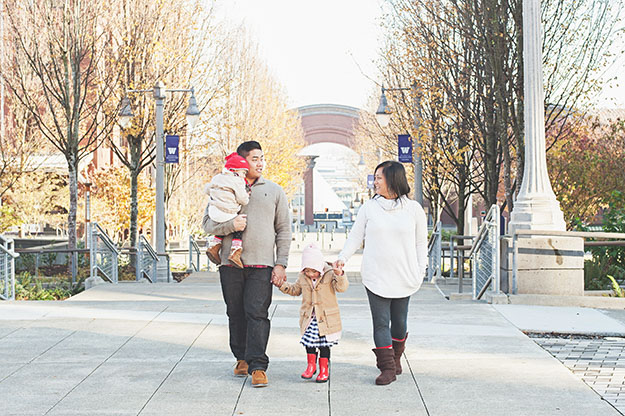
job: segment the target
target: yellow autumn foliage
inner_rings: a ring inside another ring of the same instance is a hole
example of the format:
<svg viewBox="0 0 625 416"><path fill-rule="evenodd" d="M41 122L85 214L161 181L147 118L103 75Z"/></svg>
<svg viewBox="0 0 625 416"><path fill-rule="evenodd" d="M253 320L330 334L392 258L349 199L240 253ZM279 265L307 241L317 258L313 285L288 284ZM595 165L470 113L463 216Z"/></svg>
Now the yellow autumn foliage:
<svg viewBox="0 0 625 416"><path fill-rule="evenodd" d="M111 167L111 168L95 172L92 176L91 198L92 204L91 210L92 216L91 221L96 222L108 232L110 237L117 241L124 241L130 226L130 178L128 169L124 167ZM154 193L145 174L141 174L138 179L137 199L138 203L138 229L147 232L151 227L151 222L155 207Z"/></svg>

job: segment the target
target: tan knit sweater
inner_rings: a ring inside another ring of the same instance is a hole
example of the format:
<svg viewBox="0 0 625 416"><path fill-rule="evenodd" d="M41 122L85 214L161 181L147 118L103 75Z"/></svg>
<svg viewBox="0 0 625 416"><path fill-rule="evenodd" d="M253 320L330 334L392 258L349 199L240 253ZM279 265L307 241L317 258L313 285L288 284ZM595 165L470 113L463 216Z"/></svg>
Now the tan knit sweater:
<svg viewBox="0 0 625 416"><path fill-rule="evenodd" d="M251 187L251 193L248 204L242 207L240 214L247 214L247 225L243 233L243 249L241 260L246 265L261 265L273 267L276 263L287 266L288 256L291 240L291 220L286 195L280 186L275 183L260 177ZM203 227L206 232L213 235L228 235L224 240L220 255L223 265L229 265L228 259L232 238L231 234L235 231L232 220L222 223L217 223L211 220L208 214L209 205L207 205L204 214Z"/></svg>

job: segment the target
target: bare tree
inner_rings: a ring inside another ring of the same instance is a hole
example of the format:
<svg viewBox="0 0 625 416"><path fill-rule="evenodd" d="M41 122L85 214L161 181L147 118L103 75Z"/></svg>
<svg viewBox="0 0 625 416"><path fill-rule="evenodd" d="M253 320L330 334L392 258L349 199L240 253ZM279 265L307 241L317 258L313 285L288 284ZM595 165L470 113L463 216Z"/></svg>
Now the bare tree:
<svg viewBox="0 0 625 416"><path fill-rule="evenodd" d="M224 82L224 77L211 58L218 54L222 45L223 36L218 34L211 7L205 9L199 1L178 0L164 2L116 0L122 13L113 17L116 29L112 31L112 41L115 46L113 56L123 74L118 90L118 99L128 95L133 106L134 115L131 126L121 131L121 141L111 137L110 144L119 159L130 171L131 188L130 207L130 245L136 246L138 210L137 195L138 178L142 171L153 163L155 158L154 101L150 94L125 92L130 89L148 90L153 88L157 81L163 81L168 88L195 88L200 109L204 110ZM188 135L186 130L185 113L189 95L170 92L167 98L164 116L166 133ZM180 167L167 165L165 180L165 200L167 206L172 193L175 189L180 172ZM186 147L190 140L186 136L183 141ZM203 118L211 118L203 111Z"/></svg>
<svg viewBox="0 0 625 416"><path fill-rule="evenodd" d="M76 222L78 165L81 159L96 149L110 130L113 118L107 116L107 100L111 96L116 76L103 70L107 63L102 60L104 54L103 23L99 16L104 14L104 3L93 0L66 0L60 3L43 1L27 2L17 0L5 3L5 10L12 33L11 41L15 49L14 61L8 64L11 74L7 79L13 98L28 110L41 134L66 158L69 174L69 190L68 239L70 248L76 248Z"/></svg>
<svg viewBox="0 0 625 416"><path fill-rule="evenodd" d="M37 166L37 162L33 160L33 155L41 149L42 145L42 141L34 119L28 110L12 99L7 101L7 108L5 134L0 137L0 200L2 200L4 195L9 191L23 174L33 171Z"/></svg>
<svg viewBox="0 0 625 416"><path fill-rule="evenodd" d="M420 110L421 124L426 129L424 155L428 198L434 207L448 194L441 180L446 169L448 180L456 185L454 195L460 198L467 196L463 189L476 189L488 205L496 203L501 192L501 177L508 209L512 209L515 186L519 188L524 166L523 107L523 65L522 0L516 0L389 0L390 11L385 22L389 40L381 55L382 75L387 86L407 85L409 79L418 82L422 97ZM552 145L566 130L567 118L577 106L584 104L598 84L598 74L605 62L619 16L621 1L587 0L548 0L542 2L545 32L544 55L547 125ZM404 111L397 111L396 120L405 128L401 115L410 113L410 102L396 97L393 104ZM446 125L455 136L452 141L441 127ZM460 153L473 156L473 164L466 157L460 158ZM459 200L458 219L464 204ZM451 205L446 201L445 206L449 213Z"/></svg>

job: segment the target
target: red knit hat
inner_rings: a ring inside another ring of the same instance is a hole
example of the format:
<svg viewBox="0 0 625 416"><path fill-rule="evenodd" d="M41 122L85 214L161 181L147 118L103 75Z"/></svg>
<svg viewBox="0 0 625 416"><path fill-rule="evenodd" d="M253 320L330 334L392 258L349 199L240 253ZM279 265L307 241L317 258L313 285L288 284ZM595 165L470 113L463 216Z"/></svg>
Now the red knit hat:
<svg viewBox="0 0 625 416"><path fill-rule="evenodd" d="M249 171L249 165L246 159L241 156L236 152L229 155L224 159L226 160L225 167L227 169L245 169Z"/></svg>

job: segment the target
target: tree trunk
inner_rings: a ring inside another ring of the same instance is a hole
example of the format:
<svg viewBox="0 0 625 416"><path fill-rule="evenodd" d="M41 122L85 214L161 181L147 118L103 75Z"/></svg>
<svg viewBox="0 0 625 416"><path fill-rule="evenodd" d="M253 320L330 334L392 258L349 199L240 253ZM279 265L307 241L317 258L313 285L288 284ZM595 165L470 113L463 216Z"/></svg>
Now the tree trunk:
<svg viewBox="0 0 625 416"><path fill-rule="evenodd" d="M68 227L67 231L68 235L68 248L71 250L76 248L77 237L76 230L77 199L77 158L73 155L68 155L69 185L70 195L70 204L68 216ZM69 252L69 261L70 273L77 265L72 264L74 263L74 256Z"/></svg>
<svg viewBox="0 0 625 416"><path fill-rule="evenodd" d="M136 247L138 236L137 237L138 223L138 177L139 173L135 170L130 170L131 183L130 198L130 247Z"/></svg>
<svg viewBox="0 0 625 416"><path fill-rule="evenodd" d="M464 235L464 220L466 208L466 172L466 166L462 165L459 168L459 172L460 178L458 186L458 200L457 223L457 231L458 235Z"/></svg>

